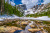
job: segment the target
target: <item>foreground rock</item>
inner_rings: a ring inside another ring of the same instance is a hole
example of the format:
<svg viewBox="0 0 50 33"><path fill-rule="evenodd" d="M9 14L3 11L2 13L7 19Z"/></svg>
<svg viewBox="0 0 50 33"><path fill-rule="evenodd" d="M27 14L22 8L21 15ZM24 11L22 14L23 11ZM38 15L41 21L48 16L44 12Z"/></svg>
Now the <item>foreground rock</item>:
<svg viewBox="0 0 50 33"><path fill-rule="evenodd" d="M28 25L28 23L26 22L21 22L21 25Z"/></svg>
<svg viewBox="0 0 50 33"><path fill-rule="evenodd" d="M41 28L45 26L40 25L39 27Z"/></svg>
<svg viewBox="0 0 50 33"><path fill-rule="evenodd" d="M28 19L28 23L31 23L30 19L29 21Z"/></svg>
<svg viewBox="0 0 50 33"><path fill-rule="evenodd" d="M33 32L41 31L41 29L28 29L28 31Z"/></svg>
<svg viewBox="0 0 50 33"><path fill-rule="evenodd" d="M16 31L17 30L23 30L21 28L13 26L6 26L8 27L1 26L0 28L0 32L7 32L12 33Z"/></svg>
<svg viewBox="0 0 50 33"><path fill-rule="evenodd" d="M35 28L35 25L30 25L31 28Z"/></svg>
<svg viewBox="0 0 50 33"><path fill-rule="evenodd" d="M47 33L49 32L43 31L43 33Z"/></svg>
<svg viewBox="0 0 50 33"><path fill-rule="evenodd" d="M17 23L16 21L16 24L20 24L19 20Z"/></svg>

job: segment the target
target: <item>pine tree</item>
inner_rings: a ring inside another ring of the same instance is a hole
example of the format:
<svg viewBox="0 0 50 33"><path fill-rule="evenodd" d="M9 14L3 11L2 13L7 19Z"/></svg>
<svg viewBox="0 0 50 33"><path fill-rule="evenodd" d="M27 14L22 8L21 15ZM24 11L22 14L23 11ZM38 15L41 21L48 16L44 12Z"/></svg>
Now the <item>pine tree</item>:
<svg viewBox="0 0 50 33"><path fill-rule="evenodd" d="M8 8L9 0L7 0L7 16L8 14Z"/></svg>
<svg viewBox="0 0 50 33"><path fill-rule="evenodd" d="M4 0L1 0L1 16L4 11Z"/></svg>
<svg viewBox="0 0 50 33"><path fill-rule="evenodd" d="M1 0L0 1L0 13L1 11Z"/></svg>

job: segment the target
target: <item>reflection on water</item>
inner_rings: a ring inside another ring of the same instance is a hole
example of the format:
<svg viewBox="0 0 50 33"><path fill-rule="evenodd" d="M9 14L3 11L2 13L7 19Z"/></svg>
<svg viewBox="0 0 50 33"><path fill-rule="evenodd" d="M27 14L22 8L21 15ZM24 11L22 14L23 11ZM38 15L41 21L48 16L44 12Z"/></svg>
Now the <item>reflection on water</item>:
<svg viewBox="0 0 50 33"><path fill-rule="evenodd" d="M36 33L43 33L41 31L37 31Z"/></svg>
<svg viewBox="0 0 50 33"><path fill-rule="evenodd" d="M25 28L24 32L22 33L32 33L27 30L32 28L29 26L33 24L33 21L30 21L32 22L28 24Z"/></svg>
<svg viewBox="0 0 50 33"><path fill-rule="evenodd" d="M19 33L23 30L17 30L13 33Z"/></svg>

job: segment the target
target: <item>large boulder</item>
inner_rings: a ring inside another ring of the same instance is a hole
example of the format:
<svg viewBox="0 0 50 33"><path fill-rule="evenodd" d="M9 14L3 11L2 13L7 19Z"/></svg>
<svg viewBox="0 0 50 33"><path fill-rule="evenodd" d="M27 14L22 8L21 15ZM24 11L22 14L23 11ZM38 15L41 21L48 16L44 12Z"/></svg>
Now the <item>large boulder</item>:
<svg viewBox="0 0 50 33"><path fill-rule="evenodd" d="M44 31L43 31L43 33L49 33Z"/></svg>
<svg viewBox="0 0 50 33"><path fill-rule="evenodd" d="M41 28L45 26L40 25L39 27Z"/></svg>
<svg viewBox="0 0 50 33"><path fill-rule="evenodd" d="M16 24L20 24L19 20L17 23L16 21Z"/></svg>
<svg viewBox="0 0 50 33"><path fill-rule="evenodd" d="M41 21L37 21L37 23L44 23Z"/></svg>
<svg viewBox="0 0 50 33"><path fill-rule="evenodd" d="M30 19L29 21L28 19L28 23L31 23Z"/></svg>
<svg viewBox="0 0 50 33"><path fill-rule="evenodd" d="M11 33L15 32L15 30L10 30L12 31L8 31Z"/></svg>
<svg viewBox="0 0 50 33"><path fill-rule="evenodd" d="M35 28L35 25L30 25L31 28Z"/></svg>
<svg viewBox="0 0 50 33"><path fill-rule="evenodd" d="M0 22L0 25L3 25L3 22Z"/></svg>
<svg viewBox="0 0 50 33"><path fill-rule="evenodd" d="M0 32L11 32L9 33L13 32L12 33L16 31L17 30L23 30L21 28L13 26L6 26L8 27L1 26L0 28Z"/></svg>
<svg viewBox="0 0 50 33"><path fill-rule="evenodd" d="M18 30L23 30L20 28L18 28Z"/></svg>
<svg viewBox="0 0 50 33"><path fill-rule="evenodd" d="M21 25L28 25L28 23L26 22L21 22Z"/></svg>
<svg viewBox="0 0 50 33"><path fill-rule="evenodd" d="M5 32L4 27L5 26L0 26L0 32Z"/></svg>
<svg viewBox="0 0 50 33"><path fill-rule="evenodd" d="M32 32L36 32L42 30L40 29L28 29L28 31Z"/></svg>

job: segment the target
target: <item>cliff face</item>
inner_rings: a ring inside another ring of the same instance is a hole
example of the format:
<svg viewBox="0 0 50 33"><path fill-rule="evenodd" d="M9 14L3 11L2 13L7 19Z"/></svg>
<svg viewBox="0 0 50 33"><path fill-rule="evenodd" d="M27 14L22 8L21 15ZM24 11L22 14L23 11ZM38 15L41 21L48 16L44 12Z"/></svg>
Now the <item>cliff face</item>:
<svg viewBox="0 0 50 33"><path fill-rule="evenodd" d="M27 9L25 4L18 4L20 5L16 5L16 9L18 6L19 9L26 10Z"/></svg>

